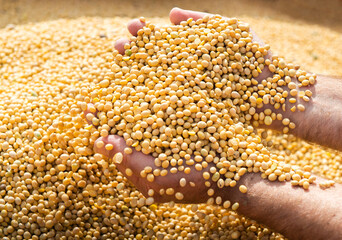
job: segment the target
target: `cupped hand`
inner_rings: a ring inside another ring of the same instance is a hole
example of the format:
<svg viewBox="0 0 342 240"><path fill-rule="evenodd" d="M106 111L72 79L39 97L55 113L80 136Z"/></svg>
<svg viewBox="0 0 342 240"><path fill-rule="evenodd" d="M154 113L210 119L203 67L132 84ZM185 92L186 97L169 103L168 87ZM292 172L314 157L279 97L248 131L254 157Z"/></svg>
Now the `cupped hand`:
<svg viewBox="0 0 342 240"><path fill-rule="evenodd" d="M214 167L214 164L210 164L201 171L196 170L194 166L187 166L190 170L188 174L183 171L179 171L176 173L171 173L172 166L166 167L167 175L161 177L163 169L166 172L164 168L155 166L154 162L155 158L151 155L147 155L134 149L133 148L130 154L125 154L125 148L128 148L123 138L116 135L108 135L110 136L100 138L95 142L94 151L107 157L113 161L121 173L134 184L145 197L153 197L154 201L159 203L172 201L180 203L202 203L208 201L209 198L214 198L211 200L216 200L217 197L221 197L222 202L229 199L229 191L224 190L219 188L217 183L210 179L206 181L201 173L210 171L210 167ZM153 181L145 175L141 177L141 172L148 169L147 174L151 174ZM113 145L113 149L109 151L104 148L108 144ZM212 189L214 193L212 196L208 196L208 189ZM101 141L105 144L96 144ZM206 186L205 181L211 184ZM182 186L180 183L182 178Z"/></svg>
<svg viewBox="0 0 342 240"><path fill-rule="evenodd" d="M121 163L115 162L116 166L123 174L129 180L147 197L153 197L155 202L163 202L172 201L184 203L200 203L205 202L209 199L219 204L224 201L230 199L230 195L235 191L237 187L233 188L229 187L219 188L217 182L211 180L212 174L209 169L215 165L209 165L200 171L196 170L194 166L186 166L191 170L188 174L183 171L178 171L175 173L171 173L171 168L176 168L179 166L169 166L167 170L167 175L161 177L160 173L165 168L157 167L154 163L154 157L135 150L134 148L131 154L126 154L124 150L127 146L124 139L119 136L110 135L110 136L98 139L95 144L94 151L104 155L111 159L115 158L115 154L121 153L123 157ZM170 21L174 24L178 24L190 18L196 20L210 14L187 10L183 10L179 8L173 8L170 13ZM137 36L139 30L146 25L145 20L141 18L130 21L127 26L128 30L133 36ZM129 44L130 40L126 38L122 38L116 41L115 47L121 55L125 53L125 44ZM256 80L260 81L271 75L271 73L266 66ZM252 31L254 41L264 46L263 41ZM158 173L150 175L160 175L149 178L142 172L146 172L148 169L148 174L152 172ZM206 181L203 176L203 172L210 172L210 178ZM107 143L113 145L113 149L109 151L104 148ZM186 181L185 186L181 186L180 181L184 182L183 178ZM271 58L270 50L268 54L265 58ZM104 143L97 144L100 140ZM208 189L211 189L209 196Z"/></svg>
<svg viewBox="0 0 342 240"><path fill-rule="evenodd" d="M208 15L213 17L213 14L195 11L181 9L176 7L171 10L169 16L171 23L177 25L184 21L185 21L191 18L195 21L204 17ZM128 23L127 27L131 35L136 36L138 35L138 31L144 27L146 24L144 17L139 19L133 19ZM130 43L130 40L127 38L122 38L116 41L115 46L116 50L121 54L125 54L125 45ZM273 76L273 74L265 64L263 63L265 66L261 73L255 78L260 84L263 80ZM257 127L271 129L282 131L283 127L281 121L273 121L272 125L266 125L262 124ZM269 103L270 104L263 104L262 107L255 109L258 113L262 112L266 109L270 109L277 114L282 113L283 109L275 109L273 105ZM250 30L253 37L253 41L257 43L264 48L265 44L262 39L251 29ZM272 60L272 53L269 49L268 52L264 58L265 62L267 59Z"/></svg>
<svg viewBox="0 0 342 240"><path fill-rule="evenodd" d="M181 9L176 7L170 11L169 17L171 23L177 25L184 21L188 20L190 18L197 20L202 18L207 15L212 16L214 15L212 14L201 12ZM137 36L139 30L143 28L146 24L144 19L133 19L128 23L127 27L129 31L133 36ZM124 54L125 50L124 46L130 42L128 38L122 38L117 40L115 44L115 48L120 54ZM265 67L263 71L259 75L256 80L260 81L268 77L273 75L268 68L269 67ZM257 43L261 46L265 46L265 43L257 35L251 28L250 30L253 37L253 41ZM271 59L272 55L271 51L269 50L267 55L263 59Z"/></svg>

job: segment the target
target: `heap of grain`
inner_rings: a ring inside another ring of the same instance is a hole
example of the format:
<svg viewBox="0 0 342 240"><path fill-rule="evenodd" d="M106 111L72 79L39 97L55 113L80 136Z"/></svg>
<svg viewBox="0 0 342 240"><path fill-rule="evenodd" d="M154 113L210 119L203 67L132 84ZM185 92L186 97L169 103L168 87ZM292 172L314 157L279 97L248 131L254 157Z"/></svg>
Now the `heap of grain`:
<svg viewBox="0 0 342 240"><path fill-rule="evenodd" d="M307 189L315 178L308 172L296 169L283 162L283 158L271 154L261 142L253 127L262 124L269 125L276 120L283 121L285 133L296 125L280 113L276 114L273 110L284 110L289 107L292 112L305 110L304 105L298 103L297 98L308 102L312 94L310 90L305 91L300 88L315 83L315 76L308 74L292 64L286 64L284 60L275 56L271 60L265 57L270 46L262 46L252 41L253 37L248 25L236 19L225 19L220 16L208 17L195 21L191 19L178 25L158 28L151 24L138 31L138 36L131 39L131 44L127 45L125 55L116 53L112 68L113 74L93 86L91 90L85 88L81 91L87 93L86 101L80 104L83 110L88 112L85 118L94 125L101 137L106 137L110 134L116 134L124 137L128 146L155 157L155 166L159 168L152 172L150 165L141 171L140 175L152 183L157 176L163 177L180 172L200 171L205 179L209 197L214 195L213 183L220 187L234 187L241 176L248 172L262 172L262 176L272 181L292 181L292 185L299 185ZM183 200L183 194L170 188L168 195L174 195L176 200ZM269 68L271 75L264 79L257 79L264 68ZM104 141L98 141L95 145L99 148L107 147L109 151L114 146L104 145ZM241 193L247 191L246 186L240 186ZM182 179L181 185L192 179Z"/></svg>
<svg viewBox="0 0 342 240"><path fill-rule="evenodd" d="M74 20L60 20L20 26L11 26L1 30L0 39L0 222L0 238L5 240L12 239L170 239L284 239L281 235L232 211L217 206L164 204L147 206L145 198L117 171L114 164L110 164L98 154L94 154L92 150L95 139L101 135L93 127L89 129L77 104L81 98L78 94L79 89L88 87L112 76L111 66L113 61L114 41L124 34L124 26L128 19L120 18L107 19L95 18L81 18ZM341 181L341 154L335 151L325 150L285 136L268 136L275 143L271 153L283 156L287 163L313 166L313 171L336 181ZM327 59L333 59L336 52L327 52ZM336 36L325 30L327 37ZM291 24L277 23L285 25L284 28L290 28ZM324 30L317 27L311 27L319 31ZM321 45L316 45L317 49L323 49ZM335 45L334 49L339 49L340 45ZM303 29L295 26L308 35ZM295 153L294 158L288 156Z"/></svg>

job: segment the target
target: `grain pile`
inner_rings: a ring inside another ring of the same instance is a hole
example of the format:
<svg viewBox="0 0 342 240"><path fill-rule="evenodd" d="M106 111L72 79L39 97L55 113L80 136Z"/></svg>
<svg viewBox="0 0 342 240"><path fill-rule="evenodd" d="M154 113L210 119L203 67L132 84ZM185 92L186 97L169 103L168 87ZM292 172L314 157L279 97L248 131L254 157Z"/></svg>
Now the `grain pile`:
<svg viewBox="0 0 342 240"><path fill-rule="evenodd" d="M152 171L154 166L148 166L139 173L151 183L156 177L181 172L188 174L192 171L199 171L203 175L210 197L214 195L214 185L220 188L236 186L236 182L247 172L262 172L262 176L272 181L291 181L293 185L298 185L308 189L315 178L308 171L309 167L304 167L305 171L300 170L283 163L283 159L271 154L262 143L252 126L271 125L273 121L280 121L284 124L283 132L287 133L296 126L290 119L283 117L282 113L276 113L272 110L305 111L305 106L298 101L309 102L312 92L304 87L315 84L315 75L308 74L292 64L287 64L284 59L273 56L272 60L266 58L269 46L262 46L252 41L253 37L249 25L234 18L226 19L220 16L208 17L194 21L190 19L178 25L159 28L149 23L127 44L124 56L115 52L112 67L113 73L92 86L81 90L84 101L80 103L82 110L87 111L86 118L96 129L93 133L97 136L106 137L110 134L116 134L124 137L127 145L155 157L154 165L158 168ZM166 185L166 195L174 195L176 200L183 200L183 194ZM105 145L103 141L96 141L97 148L114 149L110 144ZM263 79L257 79L265 68L269 69L271 75ZM182 178L181 186L193 179ZM247 193L246 186L240 186L241 192ZM222 203L221 197L217 197L215 203ZM121 162L121 155L117 155Z"/></svg>
<svg viewBox="0 0 342 240"><path fill-rule="evenodd" d="M179 205L175 204L147 205L144 197L116 170L115 166L92 151L92 146L97 136L82 117L82 111L77 104L81 100L78 94L79 89L98 83L112 74L113 49L113 41L124 34L123 24L128 20L123 18L106 19L96 18L82 18L73 21L63 20L18 26L11 26L1 31L0 38L0 177L0 238L5 239L109 239L149 239L155 237L159 239L254 239L283 239L283 237L267 228L234 212L220 207L203 205ZM273 152L285 156L285 160L303 167L307 164L311 165L314 171L337 181L341 181L341 154L329 151L286 137L269 135L275 144ZM289 157L289 153L295 153L295 158Z"/></svg>

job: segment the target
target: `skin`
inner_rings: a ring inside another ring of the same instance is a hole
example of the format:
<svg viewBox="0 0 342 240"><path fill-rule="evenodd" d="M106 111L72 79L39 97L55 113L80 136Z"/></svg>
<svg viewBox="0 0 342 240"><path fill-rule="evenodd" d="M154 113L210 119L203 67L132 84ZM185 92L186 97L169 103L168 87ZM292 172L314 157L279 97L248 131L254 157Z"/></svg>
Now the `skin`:
<svg viewBox="0 0 342 240"><path fill-rule="evenodd" d="M309 191L299 187L292 187L289 182L272 182L262 179L259 173L248 173L241 177L234 188L219 189L215 183L210 187L215 190L214 198L220 196L224 201L239 202L240 206L237 212L266 225L283 234L290 239L339 239L342 235L342 209L341 205L342 199L342 187L339 183L328 189L323 190L317 184L324 180L318 177L316 183L311 185ZM98 139L114 146L113 150L108 151L103 148L99 149L95 147L95 151L111 158L118 152L123 153L124 159L121 164L117 164L117 168L146 196L149 189L154 189L154 202L165 202L172 201L184 203L202 203L208 200L207 188L204 184L202 173L192 169L189 175L182 172L176 174L168 173L165 177L157 176L153 182L149 182L144 178L140 177L140 172L147 166L151 166L156 169L153 157L134 150L132 154L124 154L124 148L127 147L123 138L114 135ZM303 103L306 108L305 112L291 112L289 106L283 116L291 119L297 126L291 133L305 140L342 151L342 142L338 140L342 133L342 123L339 119L342 115L342 97L340 93L342 88L342 79L318 75L316 84L307 88L313 92L312 101ZM175 8L170 11L170 23L177 24L191 17L195 20L204 17L206 13L197 12ZM181 192L185 197L181 200L177 200L172 196L159 194L160 190L173 186L175 192ZM128 29L132 35L136 35L139 30L146 24L136 19L128 23ZM129 43L129 39L121 39L116 42L115 47L120 53L124 53L124 44ZM278 120L267 128L281 131L283 126ZM261 80L272 75L266 68L257 79ZM179 181L182 177L186 177L187 183L185 187L179 187ZM248 187L248 191L244 194L237 189L242 184ZM253 31L253 40L262 45L263 43ZM128 168L132 169L133 175L129 176L124 172ZM190 179L195 185L194 187L189 185ZM273 54L269 53L267 58L271 58ZM265 109L272 106L264 106ZM208 170L209 166L203 170Z"/></svg>

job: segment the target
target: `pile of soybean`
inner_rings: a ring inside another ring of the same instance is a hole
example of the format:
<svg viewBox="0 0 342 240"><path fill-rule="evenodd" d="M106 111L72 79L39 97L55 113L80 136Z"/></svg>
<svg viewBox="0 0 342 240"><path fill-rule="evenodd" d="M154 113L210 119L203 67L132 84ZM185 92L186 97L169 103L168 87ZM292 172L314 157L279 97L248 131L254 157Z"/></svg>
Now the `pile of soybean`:
<svg viewBox="0 0 342 240"><path fill-rule="evenodd" d="M152 183L156 177L164 177L181 172L188 174L192 171L198 171L204 177L208 195L213 197L215 188L234 187L241 176L249 172L262 172L262 177L267 178L271 181L292 181L292 185L303 186L306 190L315 179L310 172L294 168L284 162L282 156L272 155L262 143L253 126L271 125L273 121L281 121L284 125L284 134L295 127L295 123L272 110L285 111L288 107L292 112L305 110L304 104L298 104L300 98L304 102L309 102L312 92L302 88L315 83L315 75L309 74L293 64L288 64L281 58L275 56L271 59L267 57L269 46L261 46L254 41L249 25L235 18L227 19L220 16L205 17L196 21L190 19L178 25L161 27L148 23L125 47L125 56L115 52L111 69L113 73L92 87L83 89L85 102L81 103L82 110L87 111L86 118L94 126L101 137L106 137L111 134L123 136L128 146L155 157L154 166L148 166L140 172L141 177L145 177ZM175 200L182 200L185 195L166 185L167 191L160 194L174 195ZM267 67L272 74L264 79L257 78ZM110 144L104 145L103 141L96 142L98 148L114 149ZM186 183L192 181L191 177L182 179L179 184L184 187ZM208 202L222 203L221 196ZM246 194L247 188L242 184L240 191Z"/></svg>
<svg viewBox="0 0 342 240"><path fill-rule="evenodd" d="M116 166L100 155L93 152L93 144L101 133L94 127L89 128L84 118L82 109L78 105L87 94L80 93L80 89L90 88L102 81L113 77L112 65L115 58L113 42L126 34L125 27L128 19L122 18L105 19L101 18L82 18L74 20L59 20L19 26L11 25L0 31L0 193L0 239L12 239L189 239L285 239L281 235L228 209L213 205L146 204L146 199L116 170ZM273 141L273 146L268 149L273 154L283 157L285 162L302 168L306 165L312 166L313 171L332 180L341 181L341 153L313 146L287 135L277 135L269 134L265 141ZM290 24L283 23L285 28L291 28ZM311 27L317 31L324 30L317 27ZM167 19L155 19L157 23ZM334 34L326 30L328 37Z"/></svg>

